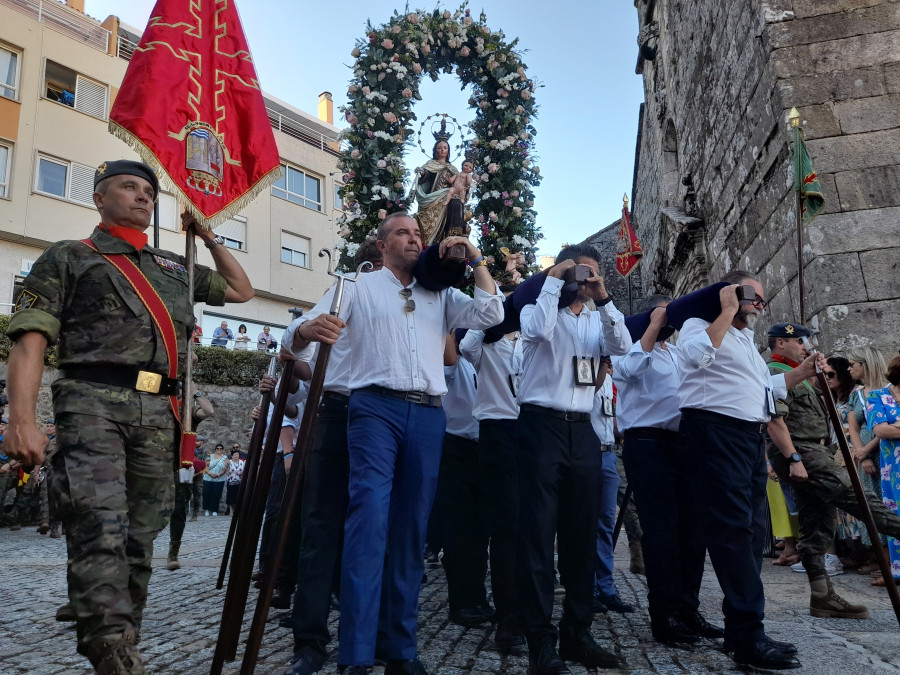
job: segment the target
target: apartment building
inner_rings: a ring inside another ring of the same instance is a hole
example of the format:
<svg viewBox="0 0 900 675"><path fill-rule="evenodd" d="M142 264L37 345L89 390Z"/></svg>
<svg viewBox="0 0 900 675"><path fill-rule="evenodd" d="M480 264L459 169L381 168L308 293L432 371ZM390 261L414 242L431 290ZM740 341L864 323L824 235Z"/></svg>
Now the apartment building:
<svg viewBox="0 0 900 675"><path fill-rule="evenodd" d="M92 201L94 168L107 159L137 158L132 149L107 132L108 116L141 33L112 16L101 22L84 14L84 0L0 0L0 313L8 313L17 288L43 250L54 241L87 237L99 220ZM320 249L333 247L339 240L334 223L340 214L338 159L338 128L334 126L331 95L326 92L319 96L317 116L311 115L273 97L264 96L283 165L284 178L252 202L239 215L216 228L249 275L257 296L249 303L219 307L196 306L206 342L223 319L235 331L244 322L253 338L268 324L277 338L291 318L289 308L310 308L330 286L325 260L317 255ZM174 195L162 193L159 200L160 247L183 254L186 238L179 230L179 211ZM211 265L213 260L205 248L199 247L198 262Z"/></svg>

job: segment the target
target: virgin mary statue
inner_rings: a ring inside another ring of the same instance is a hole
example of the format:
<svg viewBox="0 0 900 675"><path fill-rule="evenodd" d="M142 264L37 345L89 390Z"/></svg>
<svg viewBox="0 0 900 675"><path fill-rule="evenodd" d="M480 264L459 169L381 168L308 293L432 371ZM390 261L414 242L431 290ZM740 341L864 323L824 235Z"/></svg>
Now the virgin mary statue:
<svg viewBox="0 0 900 675"><path fill-rule="evenodd" d="M459 171L448 161L450 148L448 141L450 134L446 133L446 122L442 120L441 131L433 134L436 140L431 159L424 165L416 169L416 177L411 190L411 195L418 203L418 210L415 216L421 228L424 246L437 242L453 234L465 234L464 213L464 203L459 199L451 199L449 205L444 203L450 188L450 181Z"/></svg>

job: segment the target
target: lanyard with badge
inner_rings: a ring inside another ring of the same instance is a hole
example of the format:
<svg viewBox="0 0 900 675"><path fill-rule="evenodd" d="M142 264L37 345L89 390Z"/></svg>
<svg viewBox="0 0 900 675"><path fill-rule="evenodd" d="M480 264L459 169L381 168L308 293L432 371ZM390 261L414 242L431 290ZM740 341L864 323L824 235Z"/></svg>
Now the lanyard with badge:
<svg viewBox="0 0 900 675"><path fill-rule="evenodd" d="M573 341L576 354L573 358L574 379L576 386L590 386L592 387L596 385L596 377L593 357L584 356L591 351L584 344L579 333L580 320L585 310L580 314L576 315L573 313L575 320L575 325L573 335ZM585 317L585 324L589 329L590 325L590 314ZM577 356L580 352L583 356Z"/></svg>
<svg viewBox="0 0 900 675"><path fill-rule="evenodd" d="M508 374L508 382L510 390L514 397L518 397L520 381L522 359L522 355L520 341L520 333L516 332L511 340L512 346L510 357L510 368Z"/></svg>

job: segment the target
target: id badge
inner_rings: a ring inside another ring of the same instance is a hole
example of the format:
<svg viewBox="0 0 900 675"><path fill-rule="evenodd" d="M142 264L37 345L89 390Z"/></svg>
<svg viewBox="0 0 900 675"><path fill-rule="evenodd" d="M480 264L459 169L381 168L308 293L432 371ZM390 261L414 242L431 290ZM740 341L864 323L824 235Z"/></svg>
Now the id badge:
<svg viewBox="0 0 900 675"><path fill-rule="evenodd" d="M614 412L613 403L612 399L606 398L602 398L602 409L604 416L610 417L614 417Z"/></svg>
<svg viewBox="0 0 900 675"><path fill-rule="evenodd" d="M508 383L510 390L514 397L518 397L520 378L519 374L508 374Z"/></svg>
<svg viewBox="0 0 900 675"><path fill-rule="evenodd" d="M574 375L575 382L577 386L596 386L596 380L593 357L573 357Z"/></svg>
<svg viewBox="0 0 900 675"><path fill-rule="evenodd" d="M774 397L773 393L771 389L767 387L766 390L766 399L768 414L773 417L776 416L776 409Z"/></svg>

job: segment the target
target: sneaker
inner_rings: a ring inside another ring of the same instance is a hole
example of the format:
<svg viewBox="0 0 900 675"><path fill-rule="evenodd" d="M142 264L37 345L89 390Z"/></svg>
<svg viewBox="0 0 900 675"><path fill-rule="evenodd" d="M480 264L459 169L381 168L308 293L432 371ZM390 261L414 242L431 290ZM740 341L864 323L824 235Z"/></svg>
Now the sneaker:
<svg viewBox="0 0 900 675"><path fill-rule="evenodd" d="M801 561L792 565L791 566L791 570L794 572L801 573L805 573L805 569Z"/></svg>
<svg viewBox="0 0 900 675"><path fill-rule="evenodd" d="M205 517L209 517L210 516L210 512L209 511L205 511L204 515Z"/></svg>
<svg viewBox="0 0 900 675"><path fill-rule="evenodd" d="M844 567L837 555L825 553L825 565L826 573L830 576L836 576L844 573Z"/></svg>
<svg viewBox="0 0 900 675"><path fill-rule="evenodd" d="M213 512L212 515L213 517L217 517L218 515L218 513L217 512Z"/></svg>

